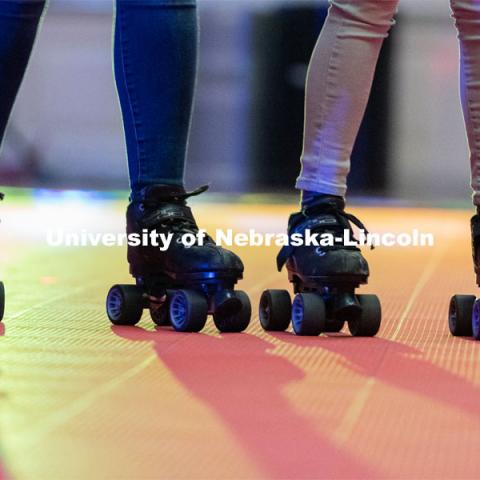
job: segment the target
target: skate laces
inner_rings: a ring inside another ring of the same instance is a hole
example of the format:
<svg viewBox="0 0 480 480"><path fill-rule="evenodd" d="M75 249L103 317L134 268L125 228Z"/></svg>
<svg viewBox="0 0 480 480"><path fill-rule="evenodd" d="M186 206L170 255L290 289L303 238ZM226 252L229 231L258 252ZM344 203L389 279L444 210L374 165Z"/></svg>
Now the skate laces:
<svg viewBox="0 0 480 480"><path fill-rule="evenodd" d="M198 233L198 226L194 220L175 218L168 218L158 222L157 226L164 228L168 228L172 233L176 233L180 234L187 233Z"/></svg>
<svg viewBox="0 0 480 480"><path fill-rule="evenodd" d="M200 195L208 190L210 186L208 185L203 185L192 191L178 194L175 194L169 197L170 200L177 201L184 201L191 197Z"/></svg>
<svg viewBox="0 0 480 480"><path fill-rule="evenodd" d="M333 206L331 209L327 209L322 213L330 213L333 215L337 215L344 218L345 219L353 224L361 230L363 230L368 236L369 232L361 220L360 220L354 215L346 212L342 210L335 209Z"/></svg>
<svg viewBox="0 0 480 480"><path fill-rule="evenodd" d="M167 229L173 233L178 234L191 233L196 234L199 230L190 208L186 204L186 200L191 197L199 195L208 190L209 185L204 185L190 192L182 192L165 195L156 195L154 200L147 200L141 203L141 209L147 213L146 217L141 222L148 228L156 228L158 227ZM211 240L210 236L206 235L206 239Z"/></svg>
<svg viewBox="0 0 480 480"><path fill-rule="evenodd" d="M148 208L154 208L163 203L175 203L184 205L186 200L191 197L200 195L209 189L209 185L204 185L190 192L185 192L182 187L177 187L178 192L172 189L167 189L163 186L158 186L146 187L142 192L144 199L140 201L140 204Z"/></svg>
<svg viewBox="0 0 480 480"><path fill-rule="evenodd" d="M289 223L289 236L293 233L304 233L308 228L314 233L320 230L324 233L328 232L343 231L345 227L342 227L341 222L334 226L330 225L327 230L325 225L318 221L318 215L331 215L337 220L343 219L354 225L368 235L369 232L361 220L354 215L346 212L338 206L336 202L328 202L322 201L305 208L300 212L292 216L292 220ZM277 257L277 265L278 271L281 271L287 260L298 247L287 245L282 248ZM338 245L334 247L325 247L324 250L339 248L351 250L359 250L354 246ZM353 234L351 240L357 241ZM371 249L375 246L372 244Z"/></svg>
<svg viewBox="0 0 480 480"><path fill-rule="evenodd" d="M316 215L331 215L338 220L342 218L351 223L361 230L363 230L368 236L369 232L361 220L353 214L345 212L343 200L340 207L338 201L326 201L323 198L322 200L315 202L311 205L304 208L301 213L305 218L313 217ZM337 228L340 229L341 225ZM311 230L314 231L315 227Z"/></svg>

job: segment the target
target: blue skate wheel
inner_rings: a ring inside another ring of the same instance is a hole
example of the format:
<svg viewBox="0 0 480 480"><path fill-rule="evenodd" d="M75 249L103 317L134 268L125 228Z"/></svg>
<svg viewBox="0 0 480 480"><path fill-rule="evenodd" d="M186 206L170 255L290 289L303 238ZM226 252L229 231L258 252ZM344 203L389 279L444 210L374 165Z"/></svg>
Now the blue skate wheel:
<svg viewBox="0 0 480 480"><path fill-rule="evenodd" d="M2 321L4 316L5 306L5 290L3 282L0 282L0 321Z"/></svg>
<svg viewBox="0 0 480 480"><path fill-rule="evenodd" d="M261 297L259 305L259 318L262 328L266 331L285 331L289 326L291 318L291 310L292 306L289 292L285 290L265 290Z"/></svg>
<svg viewBox="0 0 480 480"><path fill-rule="evenodd" d="M207 319L208 309L207 301L204 295L196 291L190 290L177 290L170 301L170 320L173 327L176 331L183 332L198 332L202 330L205 325Z"/></svg>
<svg viewBox="0 0 480 480"><path fill-rule="evenodd" d="M326 320L326 313L324 300L320 295L313 293L300 293L295 296L292 306L291 315L293 329L296 335L305 336L317 336L325 330Z"/></svg>
<svg viewBox="0 0 480 480"><path fill-rule="evenodd" d="M371 337L375 336L378 332L380 328L382 315L381 306L379 299L376 295L366 294L368 295L356 295L361 308L361 312L357 319L355 318L348 320L348 326L352 336Z"/></svg>
<svg viewBox="0 0 480 480"><path fill-rule="evenodd" d="M127 325L132 326L137 324L141 318L143 310L143 293L142 289L134 285L115 285L109 290L106 301L106 306L107 314L111 322L115 325Z"/></svg>
<svg viewBox="0 0 480 480"><path fill-rule="evenodd" d="M472 332L473 336L476 340L480 340L480 299L477 299L474 303L473 307L472 318Z"/></svg>
<svg viewBox="0 0 480 480"><path fill-rule="evenodd" d="M216 312L213 314L214 322L218 330L223 333L239 333L244 331L249 325L251 317L251 303L247 294L243 291L235 291L234 296L238 299L241 306L238 310L233 313L227 312L228 313Z"/></svg>
<svg viewBox="0 0 480 480"><path fill-rule="evenodd" d="M472 320L473 308L475 301L475 296L471 295L456 295L451 298L449 306L449 317L448 315L449 330L453 336L472 336Z"/></svg>

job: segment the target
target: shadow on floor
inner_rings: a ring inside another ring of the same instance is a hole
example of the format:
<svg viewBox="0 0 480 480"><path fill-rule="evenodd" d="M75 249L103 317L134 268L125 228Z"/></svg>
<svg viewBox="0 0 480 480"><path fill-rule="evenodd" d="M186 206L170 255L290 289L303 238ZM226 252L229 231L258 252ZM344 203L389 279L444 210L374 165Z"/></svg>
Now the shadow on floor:
<svg viewBox="0 0 480 480"><path fill-rule="evenodd" d="M168 329L154 332L137 327L111 327L115 334L129 341L151 342L159 359L175 376L188 391L215 412L222 420L224 424L235 436L247 454L269 478L378 478L382 477L370 466L365 464L337 446L310 425L308 419L297 413L282 391L291 383L303 379L304 373L284 358L270 354L273 344L248 334L236 334L217 337L199 334L180 334Z"/></svg>
<svg viewBox="0 0 480 480"><path fill-rule="evenodd" d="M347 367L366 377L374 377L380 382L420 395L436 402L442 403L474 416L480 419L480 390L463 378L449 372L422 358L423 352L403 344L380 338L355 338L348 335L340 334L327 337L300 337L288 332L271 335L280 340L299 347L318 347L339 355Z"/></svg>

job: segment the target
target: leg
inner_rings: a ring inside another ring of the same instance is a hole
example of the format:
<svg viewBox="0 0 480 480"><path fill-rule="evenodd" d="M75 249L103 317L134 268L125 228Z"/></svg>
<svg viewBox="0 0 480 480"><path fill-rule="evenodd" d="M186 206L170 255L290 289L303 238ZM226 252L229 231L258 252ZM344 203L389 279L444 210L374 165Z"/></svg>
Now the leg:
<svg viewBox="0 0 480 480"><path fill-rule="evenodd" d="M480 126L480 5L477 0L451 0L451 7L457 28L460 45L460 91L470 153L471 173L471 184L473 191L473 202L477 209L477 214L471 218L472 253L477 285L480 285ZM451 298L448 317L450 332L455 336L474 336L478 341L480 338L480 301L472 295L456 295Z"/></svg>
<svg viewBox="0 0 480 480"><path fill-rule="evenodd" d="M0 2L0 145L2 141L8 120L19 88L26 69L36 35L39 23L45 4L45 0L13 0Z"/></svg>
<svg viewBox="0 0 480 480"><path fill-rule="evenodd" d="M0 1L0 147L1 147L9 117L19 88L25 72L32 49L38 27L39 21L45 5L45 0L13 0L9 1ZM4 285L0 281L0 322L4 318L5 296ZM3 199L3 194L0 194L0 199Z"/></svg>
<svg viewBox="0 0 480 480"><path fill-rule="evenodd" d="M116 82L123 116L132 195L135 199L142 188L158 184L183 186L184 166L190 125L196 73L197 51L197 17L195 0L117 0L116 5L114 60Z"/></svg>
<svg viewBox="0 0 480 480"><path fill-rule="evenodd" d="M475 0L451 0L451 6L458 33L460 45L460 87L462 104L470 152L471 174L471 184L473 191L473 202L477 207L477 214L472 217L471 222L472 244L472 251L475 271L477 276L477 284L480 285L480 217L479 213L480 201L480 4ZM452 333L456 330L450 325Z"/></svg>
<svg viewBox="0 0 480 480"><path fill-rule="evenodd" d="M350 166L350 156L368 100L375 69L381 46L394 22L393 17L397 8L398 0L332 0L326 23L320 35L310 63L307 79L304 142L302 158L302 170L296 185L298 189L339 196L344 196L347 188L346 181Z"/></svg>
<svg viewBox="0 0 480 480"><path fill-rule="evenodd" d="M250 321L251 307L247 296L242 292L234 292L234 285L242 276L244 267L239 257L233 253L216 245L209 236L189 247L182 240L185 234L196 235L200 233L192 213L186 202L187 198L205 191L207 186L187 194L183 185L183 176L191 114L196 71L197 49L197 19L194 0L117 0L115 39L115 72L124 122L132 193L127 212L127 234L140 236L146 232L169 237L171 242L162 249L152 241L147 245L128 245L130 272L136 281L136 286L113 286L107 298L107 313L114 324L134 324L139 321L146 299L153 321L159 325L172 324L178 331L199 331L204 327L208 313L212 314L218 329L223 332L243 331Z"/></svg>
<svg viewBox="0 0 480 480"><path fill-rule="evenodd" d="M302 170L296 185L302 192L302 211L294 214L289 218L288 232L306 236L307 232L333 235L334 243L327 246L306 245L297 247L289 246L283 247L277 258L277 266L280 271L286 265L290 282L294 285L295 298L292 307L292 324L296 333L302 335L314 335L324 331L339 331L347 320L352 335L374 336L380 327L381 311L377 296L356 296L355 289L369 278L369 265L358 248L346 245L345 230L353 237L352 223L365 231L363 224L355 217L345 212L346 181L350 166L350 156L367 103L380 48L392 25L399 0L331 0L330 11L312 56L307 77L304 146L302 156ZM262 297L263 304L267 305L281 294L266 291ZM271 325L268 316L264 311L262 325L268 329ZM281 303L287 303L285 295ZM272 325L279 326L273 319ZM272 305L268 311L275 311Z"/></svg>
<svg viewBox="0 0 480 480"><path fill-rule="evenodd" d="M471 183L473 191L473 200L476 207L480 206L480 3L476 0L451 0L451 6L459 36L460 46L460 83L461 97L470 151L471 171Z"/></svg>

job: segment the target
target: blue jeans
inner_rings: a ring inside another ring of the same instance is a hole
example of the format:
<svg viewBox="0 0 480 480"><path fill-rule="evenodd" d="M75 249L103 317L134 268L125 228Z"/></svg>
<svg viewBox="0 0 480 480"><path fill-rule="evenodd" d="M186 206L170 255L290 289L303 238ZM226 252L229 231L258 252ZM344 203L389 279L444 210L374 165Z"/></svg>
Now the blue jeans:
<svg viewBox="0 0 480 480"><path fill-rule="evenodd" d="M136 197L143 187L158 184L183 185L185 160L187 148L196 74L197 52L197 23L196 0L116 0L114 47L115 78L122 112L126 142L132 198ZM2 140L11 110L27 65L46 0L0 0L0 141Z"/></svg>

